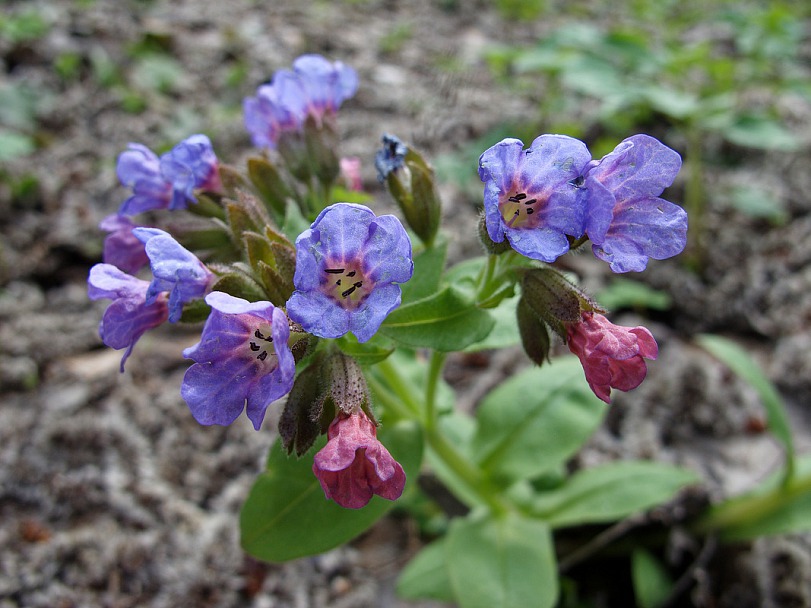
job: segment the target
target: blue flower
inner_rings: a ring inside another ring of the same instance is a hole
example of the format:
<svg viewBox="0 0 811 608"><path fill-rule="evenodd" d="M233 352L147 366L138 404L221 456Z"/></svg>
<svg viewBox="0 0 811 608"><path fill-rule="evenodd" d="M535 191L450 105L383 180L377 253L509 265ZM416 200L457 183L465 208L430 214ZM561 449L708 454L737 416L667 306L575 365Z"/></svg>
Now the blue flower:
<svg viewBox="0 0 811 608"><path fill-rule="evenodd" d="M401 303L401 289L398 284L410 280L413 270L410 241L399 219L390 215L377 216L368 208L359 204L338 203L323 210L309 229L303 232L296 240L297 257L294 278L295 291L287 303L287 314L308 332L323 338L337 338L351 331L361 343L369 340L378 329L388 314Z"/></svg>
<svg viewBox="0 0 811 608"><path fill-rule="evenodd" d="M160 161L156 154L145 146L135 143L130 143L127 150L119 155L117 163L117 174L121 184L133 190L133 195L123 202L119 210L120 215L135 215L149 210L169 207L172 196L172 185L162 174L160 168Z"/></svg>
<svg viewBox="0 0 811 608"><path fill-rule="evenodd" d="M319 125L325 116L334 114L345 100L353 96L357 89L358 79L355 71L340 62L331 63L319 55L303 55L294 62L292 70L280 70L275 73L271 83L259 87L255 97L246 98L243 102L245 126L256 147L275 149L279 139L285 132L300 132L307 117L312 116Z"/></svg>
<svg viewBox="0 0 811 608"><path fill-rule="evenodd" d="M200 189L215 192L221 191L222 187L219 175L219 162L214 152L209 138L201 133L185 139L160 158L160 169L164 178L172 184L172 198L168 209L185 209L189 202L196 203L194 191Z"/></svg>
<svg viewBox="0 0 811 608"><path fill-rule="evenodd" d="M133 234L145 244L145 250L150 262L153 278L146 293L146 303L151 303L164 292L169 292L169 321L173 323L180 319L184 304L194 299L201 298L207 293L215 279L213 273L195 256L164 231L154 228L139 227L133 230Z"/></svg>
<svg viewBox="0 0 811 608"><path fill-rule="evenodd" d="M496 243L501 243L506 238L514 250L525 256L546 262L552 262L569 249L568 236L578 238L583 235L585 227L585 196L580 190L578 180L591 159L589 151L583 142L563 135L540 135L525 151L521 140L509 138L502 141L485 151L479 159L479 177L485 184L484 197L485 219L489 237Z"/></svg>
<svg viewBox="0 0 811 608"><path fill-rule="evenodd" d="M186 372L182 383L181 394L199 424L230 425L245 409L256 430L260 428L268 406L291 390L295 373L295 364L288 342L290 332L287 318L283 311L267 301L251 302L220 292L212 292L205 298L212 310L204 326L200 343L183 351L183 356L196 361Z"/></svg>
<svg viewBox="0 0 811 608"><path fill-rule="evenodd" d="M125 363L138 339L148 330L161 324L167 320L169 311L165 294L160 294L147 303L148 282L130 276L111 264L96 264L91 268L88 279L88 295L91 300L110 298L112 302L105 311L99 327L99 332L103 342L108 346L115 349L126 349L122 357L120 369L123 373Z"/></svg>
<svg viewBox="0 0 811 608"><path fill-rule="evenodd" d="M635 135L623 141L610 153L587 169L583 186L588 195L588 218L586 228L595 256L609 263L613 272L644 271L649 258L664 259L679 254L686 245L687 215L682 208L659 197L663 190L671 185L681 166L681 159L678 153L648 135Z"/></svg>
<svg viewBox="0 0 811 608"><path fill-rule="evenodd" d="M132 189L134 194L120 206L119 214L129 216L155 209L185 209L190 202L195 204L194 190L199 189L218 192L222 189L218 170L219 162L213 151L209 138L204 135L198 134L185 139L160 158L148 148L140 144L129 143L128 149L118 157L117 174L122 184Z"/></svg>
<svg viewBox="0 0 811 608"><path fill-rule="evenodd" d="M104 218L99 224L99 228L109 233L104 242L103 255L104 262L115 266L126 272L134 274L149 263L143 243L133 235L132 230L137 227L127 216L114 214Z"/></svg>

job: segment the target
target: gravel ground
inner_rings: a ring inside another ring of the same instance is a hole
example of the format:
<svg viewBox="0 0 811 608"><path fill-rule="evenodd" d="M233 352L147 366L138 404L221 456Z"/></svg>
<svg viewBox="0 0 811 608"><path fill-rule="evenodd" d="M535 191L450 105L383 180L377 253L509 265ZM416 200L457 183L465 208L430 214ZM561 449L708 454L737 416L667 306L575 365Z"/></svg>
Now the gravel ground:
<svg viewBox="0 0 811 608"><path fill-rule="evenodd" d="M241 123L240 100L302 52L319 52L357 68L362 88L339 114L347 154L364 158L364 183L383 202L370 161L382 131L395 133L433 155L455 150L500 124L535 116L531 99L507 94L493 83L480 58L483 48L492 41L532 42L548 24L506 23L484 2L420 2L416 0L318 3L100 0L88 2L30 0L5 4L12 13L35 8L49 26L48 32L30 43L0 40L2 86L24 83L36 91L37 151L2 168L10 176L35 175L39 185L27 194L14 193L7 179L0 190L0 607L162 606L215 607L372 607L439 606L406 602L393 596L394 577L421 544L415 525L405 518L388 517L348 547L284 565L261 564L244 555L238 544L237 513L274 437L271 424L257 434L244 417L228 428L198 426L177 393L185 364L178 353L198 340L196 330L164 327L141 339L124 374L118 374L119 354L101 346L96 329L105 304L86 300L86 271L100 257L99 219L116 210L125 195L115 178L115 157L132 140L159 148L200 130L210 134L219 155L235 164L251 150ZM647 324L660 341L661 355L640 390L617 396L605 423L572 465L585 466L613 458L652 458L692 466L705 478L702 499L716 499L751 488L780 462L780 451L762 427L764 412L753 390L690 342L691 334L713 331L746 343L785 395L801 451L811 449L811 212L809 154L755 155L740 168L710 176L714 183L755 181L773 190L788 207L792 221L777 227L714 207L707 218L711 252L703 280L675 261L653 263L641 278L673 295L673 309ZM700 570L688 606L811 606L811 542L808 535L791 535L721 551ZM500 379L526 364L521 353L511 350L477 359L452 357L447 374L467 408ZM455 259L475 252L476 199L446 184L444 213ZM179 67L161 93L150 86L150 71L132 50L140 45L168 49ZM605 266L578 255L566 261L595 292L608 281ZM103 86L93 74L106 60L145 106L135 113L123 86ZM61 77L54 67L66 54L80 57L75 79ZM811 109L791 108L798 129L810 141ZM616 322L632 326L641 320L626 314Z"/></svg>

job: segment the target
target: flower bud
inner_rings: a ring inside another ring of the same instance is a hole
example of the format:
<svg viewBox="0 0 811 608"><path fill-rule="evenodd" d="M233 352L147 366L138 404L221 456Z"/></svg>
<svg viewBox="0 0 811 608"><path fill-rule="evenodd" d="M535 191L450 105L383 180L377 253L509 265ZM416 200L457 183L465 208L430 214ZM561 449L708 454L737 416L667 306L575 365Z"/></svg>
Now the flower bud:
<svg viewBox="0 0 811 608"><path fill-rule="evenodd" d="M566 324L578 322L581 316L581 300L585 299L584 295L558 272L549 268L534 268L523 273L522 284L523 299L533 312L565 340L566 333Z"/></svg>
<svg viewBox="0 0 811 608"><path fill-rule="evenodd" d="M325 433L335 415L334 404L326 402L327 390L324 373L324 358L320 357L299 373L288 396L285 406L279 421L279 432L284 449L290 454L294 449L298 456L304 454L321 434Z"/></svg>
<svg viewBox="0 0 811 608"><path fill-rule="evenodd" d="M528 357L535 363L540 366L549 359L550 343L550 336L546 325L526 301L524 297L521 297L516 308L518 326L523 348Z"/></svg>
<svg viewBox="0 0 811 608"><path fill-rule="evenodd" d="M384 135L382 139L384 147L377 152L375 160L379 180L386 183L388 190L401 209L409 226L425 244L430 244L435 237L439 227L441 212L441 202L436 189L434 171L421 154L407 147L397 138L391 135Z"/></svg>
<svg viewBox="0 0 811 608"><path fill-rule="evenodd" d="M295 195L283 178L277 167L266 159L257 157L248 158L247 164L248 176L263 201L276 218L284 218L288 200L295 200Z"/></svg>

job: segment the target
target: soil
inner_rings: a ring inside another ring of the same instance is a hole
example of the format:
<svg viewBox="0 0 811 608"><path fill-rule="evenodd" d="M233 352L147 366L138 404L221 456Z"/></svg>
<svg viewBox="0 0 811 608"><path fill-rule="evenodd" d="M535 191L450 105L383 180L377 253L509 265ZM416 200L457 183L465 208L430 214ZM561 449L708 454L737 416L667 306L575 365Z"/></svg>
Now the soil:
<svg viewBox="0 0 811 608"><path fill-rule="evenodd" d="M163 607L372 607L441 606L434 602L406 602L393 594L397 573L422 544L416 525L403 515L389 516L351 545L317 557L279 565L262 564L245 555L238 543L238 511L275 435L268 421L258 434L244 417L228 428L197 426L178 393L186 364L179 351L197 341L200 328L165 327L149 333L138 344L124 374L118 372L120 354L101 345L97 330L105 302L88 302L85 280L102 249L98 221L116 210L126 195L115 177L115 159L130 141L160 148L198 131L210 135L219 156L236 165L252 151L241 123L241 99L300 54L315 51L353 66L360 75L360 92L339 112L344 154L362 157L364 185L385 206L371 160L383 132L394 133L432 156L457 150L499 125L536 119L534 100L495 84L481 58L487 44L502 41L530 44L554 23L506 22L488 2L392 0L300 3L234 1L6 1L8 14L37 10L49 28L39 38L18 42L0 38L1 86L24 84L36 93L36 151L5 164L0 198L0 607L146 606ZM703 476L702 486L669 507L676 510L746 491L776 468L783 456L766 429L764 409L752 388L695 345L691 337L704 331L727 335L748 347L786 399L800 452L811 449L811 178L808 153L741 153L737 167L712 167L708 183L758 183L784 202L791 220L777 226L718 205L709 206L703 243L708 252L700 277L677 260L654 262L639 278L672 296L672 309L644 320L627 311L613 320L622 325L648 325L660 343L660 356L640 389L616 396L605 423L571 465L576 468L615 458L648 458L690 466ZM796 534L715 551L691 571L689 589L676 601L683 606L811 606L811 534ZM451 359L447 376L468 408L503 377L528 363L517 349ZM444 216L455 259L480 252L475 237L478 201L464 188L443 184ZM582 277L584 287L595 293L611 279L606 266L586 256L572 256L563 263ZM180 67L158 91L137 50L154 45ZM805 142L811 141L811 108L801 104L786 109ZM133 101L121 85L104 86L97 75L105 60L140 98ZM79 58L69 77L54 67L69 54ZM35 185L22 189L24 176L34 176Z"/></svg>

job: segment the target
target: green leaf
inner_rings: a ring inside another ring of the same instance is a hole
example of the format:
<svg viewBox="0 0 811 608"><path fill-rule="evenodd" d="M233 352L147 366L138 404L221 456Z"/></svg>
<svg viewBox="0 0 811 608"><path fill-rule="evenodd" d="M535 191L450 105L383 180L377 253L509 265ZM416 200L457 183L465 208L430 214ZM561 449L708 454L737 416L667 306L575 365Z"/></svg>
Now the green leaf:
<svg viewBox="0 0 811 608"><path fill-rule="evenodd" d="M336 343L343 352L353 357L360 365L365 366L372 365L384 360L394 352L394 348L388 340L377 334L369 341L360 344L354 334L349 333L336 340Z"/></svg>
<svg viewBox="0 0 811 608"><path fill-rule="evenodd" d="M698 344L725 364L742 379L750 384L757 392L766 411L768 426L771 432L783 446L786 452L787 472L789 476L793 473L795 462L795 457L794 445L789 422L783 400L775 387L758 365L741 346L731 340L710 334L705 334L697 337Z"/></svg>
<svg viewBox="0 0 811 608"><path fill-rule="evenodd" d="M452 602L454 598L448 571L446 555L446 538L441 538L424 547L406 566L401 573L398 580L396 589L399 596L408 599L433 599L446 602Z"/></svg>
<svg viewBox="0 0 811 608"><path fill-rule="evenodd" d="M798 149L800 145L800 141L796 135L787 129L778 121L764 116L752 115L744 115L737 118L733 123L722 130L722 135L731 142L741 146L753 148L771 150L792 151Z"/></svg>
<svg viewBox="0 0 811 608"><path fill-rule="evenodd" d="M453 287L447 287L435 295L401 307L392 312L380 328L381 333L407 346L429 348L441 351L456 351L485 338L493 328L495 321L488 313L478 308Z"/></svg>
<svg viewBox="0 0 811 608"><path fill-rule="evenodd" d="M619 461L580 471L576 473L560 487L540 494L533 504L533 513L546 521L553 527L562 527L585 524L611 522L645 510L669 500L680 488L697 481L697 475L691 471L662 463L642 461Z"/></svg>
<svg viewBox="0 0 811 608"><path fill-rule="evenodd" d="M407 282L401 285L402 291L402 301L405 305L433 295L438 292L447 252L447 242L442 242L420 252L414 258L414 272L412 278Z"/></svg>
<svg viewBox="0 0 811 608"><path fill-rule="evenodd" d="M451 524L446 543L446 561L454 594L460 608L513 608L518 607L551 608L558 599L557 566L549 528L540 521L526 519L514 513L499 519L457 519Z"/></svg>
<svg viewBox="0 0 811 608"><path fill-rule="evenodd" d="M667 599L673 586L673 582L665 569L658 560L645 549L635 549L632 555L632 579L637 602L638 608L657 608Z"/></svg>
<svg viewBox="0 0 811 608"><path fill-rule="evenodd" d="M36 148L36 143L32 137L6 129L0 128L0 161L7 161L26 156L34 152Z"/></svg>
<svg viewBox="0 0 811 608"><path fill-rule="evenodd" d="M265 472L258 477L240 514L241 541L243 549L256 558L272 562L279 562L322 553L347 542L367 529L395 504L375 496L367 506L357 510L345 509L325 498L319 483L312 472L314 449L300 459L288 457L277 440L272 447ZM417 424L403 422L390 427L381 427L379 434L380 440L404 468L410 485L416 477L422 457L422 434ZM317 450L324 446L326 437L322 437L316 444Z"/></svg>
<svg viewBox="0 0 811 608"><path fill-rule="evenodd" d="M529 478L554 468L574 454L588 438L601 421L607 407L587 386L579 360L573 356L553 360L552 364L539 368L530 368L510 378L486 396L477 413L478 431L473 443L473 451L482 467L490 473L511 478Z"/></svg>
<svg viewBox="0 0 811 608"><path fill-rule="evenodd" d="M492 330L484 339L468 346L464 349L467 353L490 349L497 349L509 347L520 343L521 339L516 318L516 307L519 297L505 299L494 308L487 310L495 322Z"/></svg>
<svg viewBox="0 0 811 608"><path fill-rule="evenodd" d="M749 185L751 186L737 186L730 189L728 196L728 203L741 212L751 217L764 218L777 225L782 225L790 218L783 201L777 198L765 189Z"/></svg>

